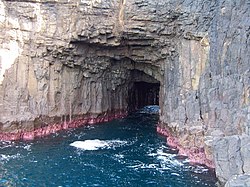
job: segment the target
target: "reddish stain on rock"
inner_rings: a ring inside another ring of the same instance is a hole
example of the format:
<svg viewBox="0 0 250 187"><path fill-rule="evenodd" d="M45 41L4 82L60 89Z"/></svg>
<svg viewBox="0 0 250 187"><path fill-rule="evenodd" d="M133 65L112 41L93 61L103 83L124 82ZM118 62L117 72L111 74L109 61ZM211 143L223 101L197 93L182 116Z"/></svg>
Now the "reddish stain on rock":
<svg viewBox="0 0 250 187"><path fill-rule="evenodd" d="M24 140L32 140L36 137L42 137L59 131L64 130L71 128L75 128L88 124L93 124L110 121L114 119L125 117L128 114L125 112L115 112L117 113L107 115L105 114L95 118L93 117L85 118L81 118L75 119L71 121L51 124L47 126L40 128L36 129L33 131L26 132L22 131L14 133L0 133L0 140L5 141L11 141L23 139Z"/></svg>
<svg viewBox="0 0 250 187"><path fill-rule="evenodd" d="M199 148L195 147L189 148L184 148L183 146L179 144L178 138L174 137L167 129L164 129L158 126L157 128L157 132L162 135L167 137L167 142L170 147L176 148L179 150L178 154L180 155L187 156L189 159L190 163L196 163L203 164L211 168L215 168L214 162L208 159L207 158L204 149L205 148Z"/></svg>

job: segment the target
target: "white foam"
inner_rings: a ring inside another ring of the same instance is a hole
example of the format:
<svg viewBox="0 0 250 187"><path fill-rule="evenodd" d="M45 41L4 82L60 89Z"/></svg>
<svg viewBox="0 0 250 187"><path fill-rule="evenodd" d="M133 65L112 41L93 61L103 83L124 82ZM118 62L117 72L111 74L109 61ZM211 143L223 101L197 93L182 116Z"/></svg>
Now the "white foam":
<svg viewBox="0 0 250 187"><path fill-rule="evenodd" d="M115 154L114 156L117 158L123 159L124 157L124 155L122 154Z"/></svg>
<svg viewBox="0 0 250 187"><path fill-rule="evenodd" d="M98 150L99 148L103 148L108 146L108 144L104 141L102 141L97 139L95 140L90 140L80 141L76 141L70 144L70 146L75 146L73 147L79 148L85 150Z"/></svg>
<svg viewBox="0 0 250 187"><path fill-rule="evenodd" d="M196 173L203 173L208 171L208 168L206 168L202 166L197 166L193 168L193 172Z"/></svg>
<svg viewBox="0 0 250 187"><path fill-rule="evenodd" d="M70 146L75 146L73 147L79 148L83 150L95 150L107 148L108 149L118 147L127 144L127 142L126 141L116 140L102 140L96 139L92 140L78 141L76 141L70 144Z"/></svg>
<svg viewBox="0 0 250 187"><path fill-rule="evenodd" d="M18 153L14 155L8 155L0 154L0 161L9 161L11 159L16 159L21 157L22 156Z"/></svg>
<svg viewBox="0 0 250 187"><path fill-rule="evenodd" d="M180 176L180 174L176 173L171 173L172 177L173 175L177 176Z"/></svg>
<svg viewBox="0 0 250 187"><path fill-rule="evenodd" d="M25 145L26 146L22 147L28 151L31 151L31 145Z"/></svg>
<svg viewBox="0 0 250 187"><path fill-rule="evenodd" d="M160 161L162 169L164 169L166 167L168 168L169 165L178 166L182 166L184 165L183 161L180 161L175 158L176 154L173 154L164 152L164 148L166 147L162 146L155 151L157 152L152 152L148 153L148 156L154 157L158 160Z"/></svg>

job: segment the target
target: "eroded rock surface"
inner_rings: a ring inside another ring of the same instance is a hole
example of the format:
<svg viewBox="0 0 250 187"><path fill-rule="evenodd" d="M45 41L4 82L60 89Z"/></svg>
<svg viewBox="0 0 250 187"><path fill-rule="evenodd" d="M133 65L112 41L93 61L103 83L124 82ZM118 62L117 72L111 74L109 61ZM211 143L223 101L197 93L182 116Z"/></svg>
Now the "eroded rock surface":
<svg viewBox="0 0 250 187"><path fill-rule="evenodd" d="M250 64L249 60L250 8L249 1L224 0L214 1L169 0L165 1L145 0L77 0L45 1L33 0L0 0L0 127L2 139L31 138L69 127L76 127L80 124L104 121L125 115L131 106L131 95L135 94L132 87L139 82L154 84L160 84L159 102L160 108L160 123L158 131L168 136L169 143L179 148L181 154L185 154L191 157L191 161L203 163L216 168L216 173L222 184L235 175L249 173L250 97ZM138 107L139 100L132 100L134 109ZM156 92L152 90L154 97L147 100L155 100L157 96Z"/></svg>

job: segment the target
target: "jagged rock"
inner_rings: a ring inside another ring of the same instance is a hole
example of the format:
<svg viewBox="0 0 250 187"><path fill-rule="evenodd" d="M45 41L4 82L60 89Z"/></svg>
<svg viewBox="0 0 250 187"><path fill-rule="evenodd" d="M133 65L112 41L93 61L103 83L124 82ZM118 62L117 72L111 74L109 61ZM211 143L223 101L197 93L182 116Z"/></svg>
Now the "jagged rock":
<svg viewBox="0 0 250 187"><path fill-rule="evenodd" d="M170 0L166 1L144 0L69 0L58 1L54 0L0 0L0 124L1 138L15 139L20 138L28 139L69 127L77 127L81 123L104 121L115 117L124 116L128 111L150 102L159 100L161 124L157 130L169 136L168 141L180 149L180 153L187 154L194 160L211 166L215 165L218 178L224 183L235 174L249 173L250 100L249 39L249 1L234 1L228 0L212 1ZM143 92L139 91L138 82L148 82L153 86ZM145 100L139 100L139 98L149 98Z"/></svg>

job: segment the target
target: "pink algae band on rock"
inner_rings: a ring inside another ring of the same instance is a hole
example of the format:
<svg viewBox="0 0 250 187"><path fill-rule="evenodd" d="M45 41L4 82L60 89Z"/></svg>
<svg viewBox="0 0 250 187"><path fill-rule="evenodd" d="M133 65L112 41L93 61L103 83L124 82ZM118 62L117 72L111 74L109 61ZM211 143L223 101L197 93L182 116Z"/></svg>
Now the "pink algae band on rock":
<svg viewBox="0 0 250 187"><path fill-rule="evenodd" d="M8 133L0 133L0 140L5 141L10 141L23 139L24 140L32 140L36 137L40 137L44 136L63 130L71 128L75 128L88 124L93 124L110 121L114 119L125 117L128 114L125 112L120 112L112 115L104 115L100 117L92 118L91 117L86 119L86 118L79 119L75 119L71 121L52 124L48 125L48 126L36 129L33 131L26 132Z"/></svg>
<svg viewBox="0 0 250 187"><path fill-rule="evenodd" d="M214 162L206 158L206 154L205 153L204 148L198 148L194 147L190 148L185 148L179 144L179 143L178 139L171 134L167 129L164 129L158 126L157 128L157 132L167 137L167 144L171 147L176 148L179 150L178 154L181 155L187 156L189 159L190 163L196 163L203 164L211 168L215 168Z"/></svg>

